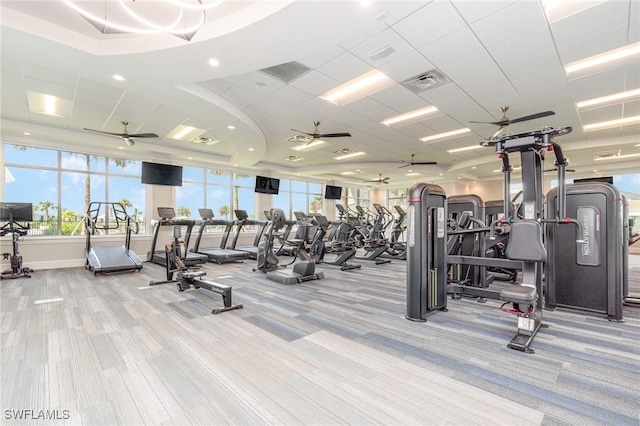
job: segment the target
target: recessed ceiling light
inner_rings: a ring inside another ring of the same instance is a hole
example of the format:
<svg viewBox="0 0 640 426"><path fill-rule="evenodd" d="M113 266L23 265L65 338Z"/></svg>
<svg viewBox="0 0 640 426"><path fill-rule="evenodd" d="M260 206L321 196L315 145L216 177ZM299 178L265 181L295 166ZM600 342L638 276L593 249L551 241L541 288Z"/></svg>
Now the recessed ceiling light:
<svg viewBox="0 0 640 426"><path fill-rule="evenodd" d="M587 132L614 128L626 126L635 124L640 123L640 116L634 116L621 119L613 120L585 125L583 127L583 131Z"/></svg>
<svg viewBox="0 0 640 426"><path fill-rule="evenodd" d="M421 174L417 172L412 172L414 173L407 173L406 176L417 176Z"/></svg>
<svg viewBox="0 0 640 426"><path fill-rule="evenodd" d="M73 104L71 100L47 94L27 91L27 97L29 109L31 112L44 114L59 117L69 117Z"/></svg>
<svg viewBox="0 0 640 426"><path fill-rule="evenodd" d="M439 173L439 176L443 176L443 173Z"/></svg>
<svg viewBox="0 0 640 426"><path fill-rule="evenodd" d="M359 0L359 4L362 6L366 7L371 5L373 1L371 0Z"/></svg>
<svg viewBox="0 0 640 426"><path fill-rule="evenodd" d="M453 138L458 137L472 131L468 128L464 128L451 131L420 138L421 141L426 142L447 138Z"/></svg>
<svg viewBox="0 0 640 426"><path fill-rule="evenodd" d="M339 174L344 175L351 175L356 173L352 171L348 171L346 172L342 172Z"/></svg>
<svg viewBox="0 0 640 426"><path fill-rule="evenodd" d="M251 151L254 151L254 148L250 148L247 150Z"/></svg>
<svg viewBox="0 0 640 426"><path fill-rule="evenodd" d="M218 59L214 58L210 58L208 61L208 64L211 66L215 67L219 66L220 63Z"/></svg>
<svg viewBox="0 0 640 426"><path fill-rule="evenodd" d="M30 132L23 132L23 135L28 136L32 135L31 134Z"/></svg>
<svg viewBox="0 0 640 426"><path fill-rule="evenodd" d="M123 150L124 148L125 147L119 146L118 149Z"/></svg>
<svg viewBox="0 0 640 426"><path fill-rule="evenodd" d="M178 125L166 136L169 138L188 141L192 139L196 138L204 133L206 131L203 129L199 129L194 127L182 125Z"/></svg>
<svg viewBox="0 0 640 426"><path fill-rule="evenodd" d="M257 88L263 89L261 88L266 88L267 86L267 84L263 82L259 82L255 83L255 85Z"/></svg>
<svg viewBox="0 0 640 426"><path fill-rule="evenodd" d="M332 89L319 96L321 98L338 105L344 105L348 103L377 92L387 87L392 85L394 81L378 70L375 69L366 73Z"/></svg>
<svg viewBox="0 0 640 426"><path fill-rule="evenodd" d="M640 53L640 42L639 42L606 52L573 62L565 66L565 71L567 75L578 71L615 61L617 61L637 55Z"/></svg>
<svg viewBox="0 0 640 426"><path fill-rule="evenodd" d="M549 23L553 23L568 17L584 11L605 1L606 0L569 1L558 0L542 0L542 3L545 14Z"/></svg>
<svg viewBox="0 0 640 426"><path fill-rule="evenodd" d="M440 111L434 106L429 106L421 108L391 117L390 117L382 121L381 123L388 126L410 120L425 116Z"/></svg>
<svg viewBox="0 0 640 426"><path fill-rule="evenodd" d="M190 157L187 157L188 160L192 160L194 158Z"/></svg>
<svg viewBox="0 0 640 426"><path fill-rule="evenodd" d="M110 76L115 80L121 82L126 80L127 79L123 76L119 74L114 74Z"/></svg>
<svg viewBox="0 0 640 426"><path fill-rule="evenodd" d="M454 153L472 150L483 148L483 146L478 144L476 145L459 148L448 150L446 151L449 153Z"/></svg>
<svg viewBox="0 0 640 426"><path fill-rule="evenodd" d="M236 127L232 125L228 125L227 128L227 129L234 130L236 129Z"/></svg>
<svg viewBox="0 0 640 426"><path fill-rule="evenodd" d="M236 167L239 165L237 164L232 165L235 167Z"/></svg>
<svg viewBox="0 0 640 426"><path fill-rule="evenodd" d="M624 102L625 101L630 98L637 98L640 94L640 89L633 90L621 92L614 94L582 101L576 103L577 109L585 109L589 107L598 106L610 105Z"/></svg>
<svg viewBox="0 0 640 426"><path fill-rule="evenodd" d="M597 170L593 170L594 173L597 173L599 171Z"/></svg>

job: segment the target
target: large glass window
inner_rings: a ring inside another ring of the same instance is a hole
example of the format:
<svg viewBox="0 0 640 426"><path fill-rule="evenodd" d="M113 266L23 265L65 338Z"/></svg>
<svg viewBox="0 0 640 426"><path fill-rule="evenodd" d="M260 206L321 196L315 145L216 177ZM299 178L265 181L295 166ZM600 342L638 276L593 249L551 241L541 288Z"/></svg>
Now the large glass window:
<svg viewBox="0 0 640 426"><path fill-rule="evenodd" d="M34 205L34 220L31 227L30 235L84 235L84 217L90 202L121 202L129 214L143 226L144 222L145 190L140 181L141 162L79 153L5 144L5 199L9 201L30 202ZM103 221L112 220L106 211ZM123 228L111 232L123 232Z"/></svg>

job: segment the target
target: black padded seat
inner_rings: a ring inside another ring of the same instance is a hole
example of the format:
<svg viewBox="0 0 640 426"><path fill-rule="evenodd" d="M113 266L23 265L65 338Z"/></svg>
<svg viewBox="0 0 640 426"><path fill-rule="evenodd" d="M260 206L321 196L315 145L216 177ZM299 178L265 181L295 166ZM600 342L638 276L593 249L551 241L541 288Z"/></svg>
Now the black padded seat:
<svg viewBox="0 0 640 426"><path fill-rule="evenodd" d="M535 303L537 296L537 292L535 287L533 287L522 285L511 285L504 288L500 291L500 299L504 301L516 304L521 304L532 305Z"/></svg>

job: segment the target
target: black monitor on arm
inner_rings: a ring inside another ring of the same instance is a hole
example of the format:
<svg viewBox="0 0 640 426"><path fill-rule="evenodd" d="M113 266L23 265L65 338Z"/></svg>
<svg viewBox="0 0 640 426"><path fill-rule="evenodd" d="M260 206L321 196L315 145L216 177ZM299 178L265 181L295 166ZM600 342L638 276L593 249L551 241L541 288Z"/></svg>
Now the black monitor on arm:
<svg viewBox="0 0 640 426"><path fill-rule="evenodd" d="M171 219L175 217L176 216L175 209L172 207L157 207L157 212L161 219Z"/></svg>
<svg viewBox="0 0 640 426"><path fill-rule="evenodd" d="M199 208L198 211L200 215L203 220L213 219L214 215L213 210L209 208Z"/></svg>
<svg viewBox="0 0 640 426"><path fill-rule="evenodd" d="M33 208L32 203L1 202L0 203L0 221L11 222L33 222Z"/></svg>
<svg viewBox="0 0 640 426"><path fill-rule="evenodd" d="M233 211L236 217L239 221L243 221L248 220L249 217L247 211L245 210L240 210L238 209Z"/></svg>

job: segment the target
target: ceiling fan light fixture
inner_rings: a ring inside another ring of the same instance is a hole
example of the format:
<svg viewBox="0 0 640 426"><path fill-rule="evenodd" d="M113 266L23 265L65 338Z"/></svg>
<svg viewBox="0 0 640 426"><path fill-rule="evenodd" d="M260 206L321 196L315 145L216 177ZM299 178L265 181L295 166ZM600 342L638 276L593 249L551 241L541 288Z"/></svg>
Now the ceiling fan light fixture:
<svg viewBox="0 0 640 426"><path fill-rule="evenodd" d="M335 157L334 156L334 160L338 160L339 161L362 156L367 154L364 152L353 152L351 153L342 155Z"/></svg>
<svg viewBox="0 0 640 426"><path fill-rule="evenodd" d="M124 138L125 142L127 145L127 146L131 147L135 145L135 141L133 139L129 138Z"/></svg>
<svg viewBox="0 0 640 426"><path fill-rule="evenodd" d="M428 106L394 116L388 118L380 122L386 126L390 126L394 124L400 123L429 115L435 113L439 111L435 106Z"/></svg>

